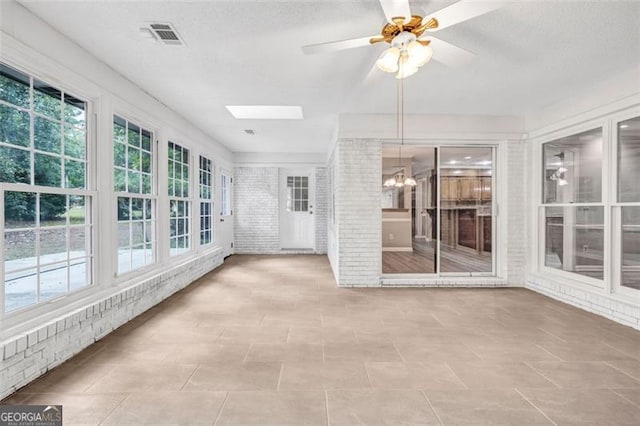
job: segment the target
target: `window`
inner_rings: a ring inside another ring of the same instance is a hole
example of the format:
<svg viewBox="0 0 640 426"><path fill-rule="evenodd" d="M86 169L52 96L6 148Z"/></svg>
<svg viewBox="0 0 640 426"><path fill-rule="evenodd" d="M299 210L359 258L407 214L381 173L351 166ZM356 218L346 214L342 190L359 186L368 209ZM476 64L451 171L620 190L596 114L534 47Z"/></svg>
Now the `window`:
<svg viewBox="0 0 640 426"><path fill-rule="evenodd" d="M170 253L172 256L187 252L190 248L190 212L189 189L189 150L169 141L168 150L168 188L170 211Z"/></svg>
<svg viewBox="0 0 640 426"><path fill-rule="evenodd" d="M207 159L206 157L200 156L199 159L199 177L200 189L199 193L200 203L200 245L207 245L213 242L212 216L213 208L213 172L211 160Z"/></svg>
<svg viewBox="0 0 640 426"><path fill-rule="evenodd" d="M307 176L287 176L287 200L286 204L288 212L304 212L308 211L308 192L309 184Z"/></svg>
<svg viewBox="0 0 640 426"><path fill-rule="evenodd" d="M621 251L620 262L621 277L620 283L623 287L640 290L640 116L632 119L618 123L617 160L617 200L620 211L620 246Z"/></svg>
<svg viewBox="0 0 640 426"><path fill-rule="evenodd" d="M117 272L121 274L149 265L155 261L156 242L155 231L156 224L155 205L156 199L153 184L153 133L118 116L114 116L113 127L114 173L114 189L116 196L118 245L117 254L118 259Z"/></svg>
<svg viewBox="0 0 640 426"><path fill-rule="evenodd" d="M545 245L544 266L602 280L604 275L604 209L602 201L602 188L603 152L602 129L599 128L543 144L543 213L545 228Z"/></svg>
<svg viewBox="0 0 640 426"><path fill-rule="evenodd" d="M86 174L87 164L86 103L70 94L0 63L0 191L4 204L3 236L4 240L3 262L4 268L4 311L8 313L65 295L92 283L92 234L91 211L92 193L87 190Z"/></svg>
<svg viewBox="0 0 640 426"><path fill-rule="evenodd" d="M228 216L232 214L231 205L231 184L232 182L231 177L225 174L221 174L221 216Z"/></svg>

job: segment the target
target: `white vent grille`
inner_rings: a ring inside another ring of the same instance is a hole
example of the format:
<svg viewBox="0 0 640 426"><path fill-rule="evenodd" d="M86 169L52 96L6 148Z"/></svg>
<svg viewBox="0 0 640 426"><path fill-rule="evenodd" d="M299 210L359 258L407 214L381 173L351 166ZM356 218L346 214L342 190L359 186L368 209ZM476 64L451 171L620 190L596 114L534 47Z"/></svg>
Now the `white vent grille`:
<svg viewBox="0 0 640 426"><path fill-rule="evenodd" d="M173 26L169 23L152 23L148 25L148 27L157 39L161 42L167 45L184 45L183 41Z"/></svg>
<svg viewBox="0 0 640 426"><path fill-rule="evenodd" d="M255 131L252 129L246 129L243 131L247 134L251 135L255 135Z"/></svg>

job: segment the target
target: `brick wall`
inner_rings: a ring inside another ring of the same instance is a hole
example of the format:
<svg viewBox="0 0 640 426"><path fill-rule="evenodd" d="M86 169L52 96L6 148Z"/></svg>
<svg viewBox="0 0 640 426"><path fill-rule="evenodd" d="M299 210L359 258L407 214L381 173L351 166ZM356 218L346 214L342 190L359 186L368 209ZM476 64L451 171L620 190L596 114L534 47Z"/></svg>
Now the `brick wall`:
<svg viewBox="0 0 640 426"><path fill-rule="evenodd" d="M337 168L338 178L336 193L336 218L338 225L337 239L338 251L338 284L342 286L379 286L381 269L381 142L376 140L340 139L337 146L338 154Z"/></svg>
<svg viewBox="0 0 640 426"><path fill-rule="evenodd" d="M234 247L235 253L280 253L279 220L279 169L275 167L235 167L234 172L234 218L235 224Z"/></svg>
<svg viewBox="0 0 640 426"><path fill-rule="evenodd" d="M235 167L234 172L234 197L235 253L242 254L289 254L305 251L290 250L282 251L280 247L279 186L281 169L277 167ZM327 167L317 167L315 170L316 192L314 208L315 220L315 253L327 253L327 211L328 207L327 182Z"/></svg>
<svg viewBox="0 0 640 426"><path fill-rule="evenodd" d="M526 213L527 201L525 155L526 147L524 141L509 141L503 154L507 156L507 178L499 179L506 187L507 195L507 235L502 238L507 244L506 251L507 275L510 285L523 286L527 260L527 217Z"/></svg>
<svg viewBox="0 0 640 426"><path fill-rule="evenodd" d="M178 266L125 288L111 296L94 302L87 306L68 313L26 333L15 336L0 344L0 356L2 360L0 367L0 399L4 398L79 352L93 343L188 285L223 263L222 250L217 250Z"/></svg>
<svg viewBox="0 0 640 426"><path fill-rule="evenodd" d="M315 212L315 249L316 253L323 254L327 254L327 225L329 201L328 196L328 169L325 167L317 167L315 175L316 186L315 203L314 214Z"/></svg>

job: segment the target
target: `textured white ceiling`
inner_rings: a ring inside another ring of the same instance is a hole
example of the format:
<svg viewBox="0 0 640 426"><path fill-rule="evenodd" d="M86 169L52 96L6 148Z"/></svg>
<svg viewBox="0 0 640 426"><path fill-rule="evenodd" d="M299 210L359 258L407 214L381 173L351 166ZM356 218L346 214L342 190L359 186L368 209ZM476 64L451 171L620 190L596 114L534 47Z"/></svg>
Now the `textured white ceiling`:
<svg viewBox="0 0 640 426"><path fill-rule="evenodd" d="M363 81L384 46L378 45L319 55L304 55L300 49L303 45L376 34L386 21L377 0L201 1L21 1L27 8L235 152L327 152L339 113L395 113L396 79L380 72L363 85ZM521 115L572 95L618 71L640 64L640 1L510 1L504 8L438 32L437 37L476 53L474 61L456 70L433 61L405 81L405 112L414 113ZM271 105L302 105L305 120L235 120L223 106L244 104ZM163 46L146 40L140 35L139 26L150 21L171 22L186 42L186 47ZM413 13L436 11L454 1L411 1ZM255 136L246 135L244 129L255 129Z"/></svg>

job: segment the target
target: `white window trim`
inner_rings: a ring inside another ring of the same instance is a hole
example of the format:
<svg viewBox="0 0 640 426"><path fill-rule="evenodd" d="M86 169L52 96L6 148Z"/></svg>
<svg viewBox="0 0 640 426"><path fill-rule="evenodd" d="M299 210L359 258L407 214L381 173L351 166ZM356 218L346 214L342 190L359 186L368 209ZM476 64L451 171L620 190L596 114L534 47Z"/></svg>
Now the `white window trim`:
<svg viewBox="0 0 640 426"><path fill-rule="evenodd" d="M169 137L165 144L164 168L166 172L165 181L166 188L164 193L167 199L165 213L167 216L167 223L165 228L167 232L165 240L166 246L166 254L170 260L178 259L191 254L197 251L194 239L194 184L194 151L189 143L183 143L183 138L177 137ZM179 197L168 194L168 181L169 177L168 166L168 148L169 142L188 150L189 154L188 160L189 160L188 168L189 172L189 189L187 197ZM170 224L171 218L169 213L170 201L186 201L189 208L187 234L189 241L189 248L182 252L175 254L171 254L171 249L170 242L171 238L170 233Z"/></svg>
<svg viewBox="0 0 640 426"><path fill-rule="evenodd" d="M205 153L199 152L194 152L195 158L197 158L197 191L194 198L196 199L197 207L197 214L198 220L194 220L194 235L197 235L197 244L194 245L198 250L207 249L216 245L215 218L215 199L216 193L215 189L216 177L216 167L213 159ZM209 161L211 165L210 177L211 181L210 182L211 198L200 198L200 158L201 157ZM211 221L210 226L211 238L210 242L206 244L202 244L201 239L201 230L200 226L201 216L201 203L208 202L211 204L210 219Z"/></svg>

